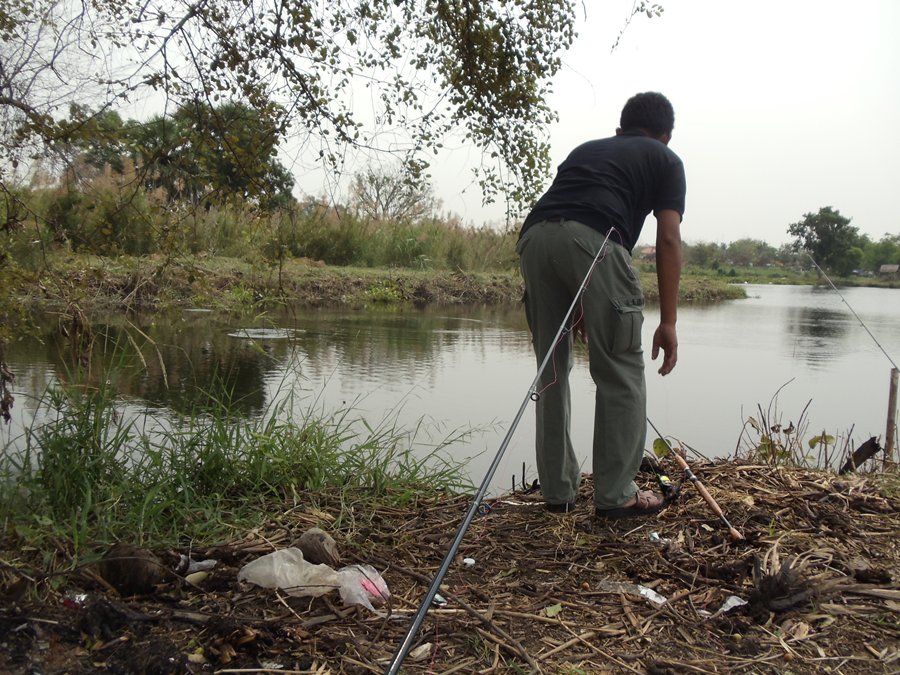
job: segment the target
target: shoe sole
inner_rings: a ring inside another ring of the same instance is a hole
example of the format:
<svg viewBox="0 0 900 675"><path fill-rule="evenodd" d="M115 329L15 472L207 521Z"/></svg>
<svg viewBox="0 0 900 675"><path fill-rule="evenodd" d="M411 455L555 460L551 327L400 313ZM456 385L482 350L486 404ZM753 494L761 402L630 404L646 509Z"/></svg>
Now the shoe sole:
<svg viewBox="0 0 900 675"><path fill-rule="evenodd" d="M552 513L570 513L576 510L576 502L566 502L568 503L557 504L553 504L547 503L545 506L546 510Z"/></svg>
<svg viewBox="0 0 900 675"><path fill-rule="evenodd" d="M608 510L596 509L595 514L597 518L609 520L618 520L645 516L654 515L663 509L666 505L665 502L654 508L648 508L622 507Z"/></svg>

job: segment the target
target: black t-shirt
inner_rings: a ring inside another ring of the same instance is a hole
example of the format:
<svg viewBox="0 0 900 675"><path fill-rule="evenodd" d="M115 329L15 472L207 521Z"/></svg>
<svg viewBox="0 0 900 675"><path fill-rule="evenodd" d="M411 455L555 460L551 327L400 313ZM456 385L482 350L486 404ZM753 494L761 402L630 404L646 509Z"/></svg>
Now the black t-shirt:
<svg viewBox="0 0 900 675"><path fill-rule="evenodd" d="M535 222L558 219L575 220L605 233L612 227L621 235L621 243L631 250L637 242L648 213L671 208L684 216L686 185L683 164L677 155L660 141L636 132L587 142L575 148L560 166L552 185L538 201L524 222L522 233Z"/></svg>

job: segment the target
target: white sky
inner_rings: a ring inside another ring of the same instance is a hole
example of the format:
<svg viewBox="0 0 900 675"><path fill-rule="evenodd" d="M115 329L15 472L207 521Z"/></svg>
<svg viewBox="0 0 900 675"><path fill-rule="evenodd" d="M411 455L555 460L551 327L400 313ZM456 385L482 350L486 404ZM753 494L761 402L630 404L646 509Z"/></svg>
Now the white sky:
<svg viewBox="0 0 900 675"><path fill-rule="evenodd" d="M658 0L665 10L660 18L635 17L614 53L610 51L632 6L632 0L584 0L579 35L554 83L552 102L560 117L550 136L554 169L579 142L614 134L622 104L635 92L652 90L664 92L675 106L676 126L670 147L684 159L688 184L687 207L682 232L685 241L730 242L747 236L776 245L789 241L787 226L823 206L835 207L863 233L877 240L887 233L900 233L900 216L893 201L900 184L900 0L754 0ZM481 207L481 196L464 165L472 159L466 150L458 150L433 167L434 185L447 210L461 214L467 222L503 221L503 205ZM655 230L651 216L640 241L653 242Z"/></svg>

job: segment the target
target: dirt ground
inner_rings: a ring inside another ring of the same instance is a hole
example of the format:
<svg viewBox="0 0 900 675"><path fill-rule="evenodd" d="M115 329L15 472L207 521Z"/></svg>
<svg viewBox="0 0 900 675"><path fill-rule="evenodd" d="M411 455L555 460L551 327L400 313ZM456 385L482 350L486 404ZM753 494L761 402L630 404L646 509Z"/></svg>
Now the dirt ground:
<svg viewBox="0 0 900 675"><path fill-rule="evenodd" d="M655 518L607 524L593 518L590 477L586 477L575 513L555 515L544 510L538 493L523 489L486 502L472 521L439 592L446 602L430 607L399 673L900 673L900 503L896 480L867 476L848 476L730 461L695 465L693 469L744 539L735 541L692 484L684 484L681 497ZM302 503L272 504L268 525L225 544L154 552L166 571L146 593L123 596L91 565L58 574L60 561L33 561L27 545L4 536L0 564L0 669L5 673L384 673L388 668L471 503L467 497L421 498L407 508L366 508L319 494L316 507ZM285 591L240 586L236 574L245 563L288 545L311 526L321 527L336 540L343 564L366 563L376 567L391 590L391 602L373 611L357 606L344 607L336 591L317 598L291 597ZM188 581L174 571L181 555L218 561L214 568Z"/></svg>

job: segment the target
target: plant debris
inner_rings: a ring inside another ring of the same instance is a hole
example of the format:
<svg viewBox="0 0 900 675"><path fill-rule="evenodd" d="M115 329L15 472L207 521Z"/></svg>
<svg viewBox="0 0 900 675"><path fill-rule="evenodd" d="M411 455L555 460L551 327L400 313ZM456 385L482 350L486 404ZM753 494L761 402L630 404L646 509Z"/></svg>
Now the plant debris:
<svg viewBox="0 0 900 675"><path fill-rule="evenodd" d="M440 590L446 604L431 606L402 667L402 673L721 673L738 671L784 673L897 673L900 666L900 498L895 475L838 476L831 473L729 460L692 466L744 539L735 543L692 485L686 484L679 499L653 519L600 523L593 518L590 477L586 476L574 514L548 513L536 491L515 492L488 500L470 526ZM9 533L4 535L0 568L0 671L11 673L239 673L383 673L388 668L469 506L469 496L418 497L405 508L371 505L369 500L348 503L346 495L314 495L303 503L274 504L267 525L234 541L202 549L194 543L189 555L219 561L196 585L169 571L142 595L122 596L90 564L52 575ZM238 587L237 572L247 562L289 544L313 526L335 538L345 559L375 566L390 587L391 605L375 611L341 606L335 595L300 599L272 589ZM173 570L186 551L156 551L155 558Z"/></svg>

